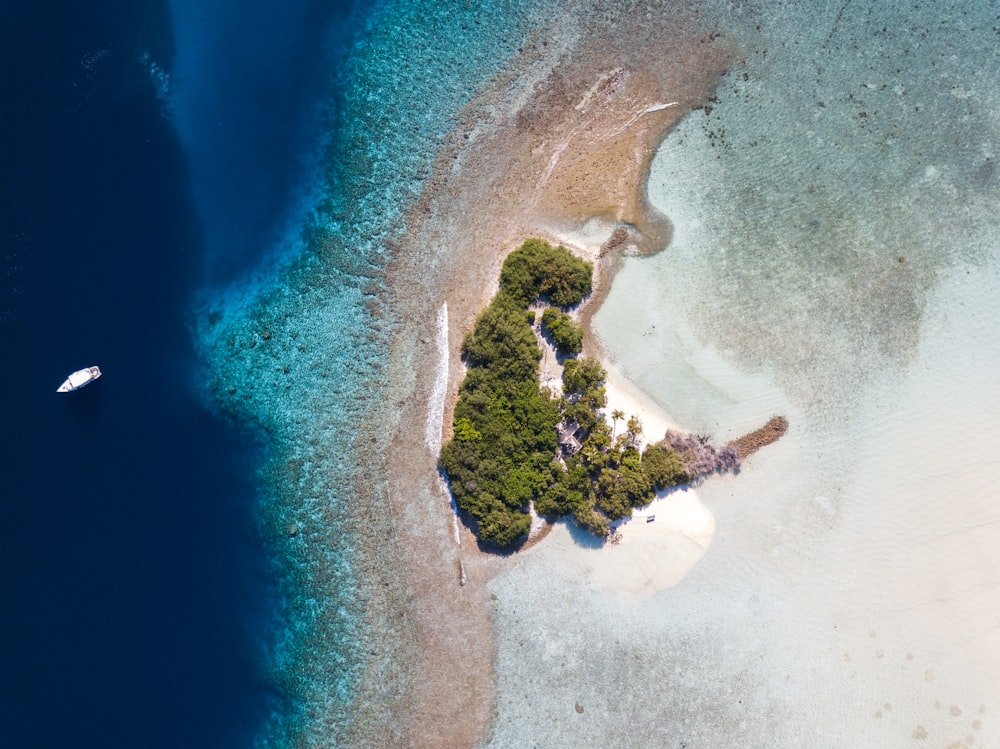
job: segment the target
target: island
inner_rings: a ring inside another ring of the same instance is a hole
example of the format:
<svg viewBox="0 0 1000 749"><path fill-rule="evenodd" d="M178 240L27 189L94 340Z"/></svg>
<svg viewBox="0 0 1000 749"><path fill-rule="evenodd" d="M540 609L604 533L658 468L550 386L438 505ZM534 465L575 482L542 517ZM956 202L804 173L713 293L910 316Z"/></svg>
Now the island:
<svg viewBox="0 0 1000 749"><path fill-rule="evenodd" d="M498 291L462 342L462 356L467 368L454 411L452 433L440 452L439 465L458 507L482 544L508 549L523 545L531 530L532 512L548 520L570 516L576 524L601 538L609 538L615 521L631 516L632 509L649 504L662 491L701 480L711 474L736 470L747 455L783 436L788 422L778 415L754 432L716 448L707 437L671 430L640 450L641 421L618 410L606 414L605 371L597 359L582 355L584 331L571 315L592 291L593 265L562 246L532 237L511 252L502 264ZM539 373L543 345L554 348L561 368L561 382L552 387L543 386Z"/></svg>

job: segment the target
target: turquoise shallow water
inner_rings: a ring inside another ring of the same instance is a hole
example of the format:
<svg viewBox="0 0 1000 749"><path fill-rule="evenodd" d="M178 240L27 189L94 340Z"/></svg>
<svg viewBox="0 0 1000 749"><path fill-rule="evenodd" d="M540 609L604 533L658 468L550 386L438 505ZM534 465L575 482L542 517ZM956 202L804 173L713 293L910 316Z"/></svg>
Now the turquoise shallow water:
<svg viewBox="0 0 1000 749"><path fill-rule="evenodd" d="M706 3L722 29L740 39L741 53L705 109L692 113L665 139L653 163L648 189L654 205L673 220L675 235L664 256L626 271L652 283L663 302L648 323L646 340L627 343L634 363L653 335L683 380L684 335L708 344L745 369L772 373L800 406L833 421L843 414L848 395L862 383L909 362L916 350L927 297L940 279L955 268L992 263L995 257L999 101L994 83L1000 62L991 9L970 3L889 5L874 3L767 5L754 11ZM699 429L715 429L686 393L667 407ZM657 378L660 373L632 365L627 372L641 384ZM598 334L614 336L616 326L597 320ZM643 294L634 294L631 314L639 317Z"/></svg>
<svg viewBox="0 0 1000 749"><path fill-rule="evenodd" d="M406 639L406 632L380 631L378 613L365 607L363 567L373 562L358 559L358 534L367 532L360 518L376 511L384 479L356 461L355 440L372 429L384 388L385 344L392 328L391 303L382 279L393 239L405 230L403 215L419 193L438 146L451 127L456 111L517 46L539 4L510 2L479 4L386 2L360 16L352 48L328 73L334 92L314 166L300 172L313 182L289 190L298 200L291 212L274 219L282 234L259 254L268 259L232 281L206 287L193 317L195 337L206 365L208 399L221 409L267 433L271 456L259 472L261 531L271 548L284 600L276 642L268 646L268 670L283 701L260 736L261 746L333 746L352 730L353 711L359 680L373 657L384 660L393 647L384 638ZM398 665L382 663L388 683L380 687L386 694L397 694ZM372 493L359 498L350 488L359 476ZM219 229L215 241L235 241Z"/></svg>
<svg viewBox="0 0 1000 749"><path fill-rule="evenodd" d="M723 80L711 107L690 114L667 139L652 169L650 196L678 229L667 254L628 263L622 277L638 307L619 318L598 315L594 324L628 374L664 400L685 425L707 431L744 428L708 409L726 403L712 388L684 391L665 384L666 373L690 381L685 344L707 345L730 365L769 376L816 430L843 417L847 400L858 408L857 387L917 358L925 305L937 280L960 265L992 262L991 206L996 196L997 121L995 19L974 3L893 6L841 3L694 4L702 22L734 41L742 56ZM261 532L269 544L285 601L275 641L266 645L268 673L283 700L259 739L260 746L330 746L392 730L392 716L379 727L353 725L360 693L399 698L403 668L392 660L409 647L407 625L387 622L371 589L379 569L361 535L377 520L387 481L355 457L376 440L390 389L386 344L394 329L392 300L383 278L407 210L419 195L457 111L513 54L549 8L528 0L480 4L387 2L355 11L348 52L311 58L330 68L313 82L315 125L293 150L304 165L286 185L291 210L275 212L258 256L272 259L205 289L191 322L206 369L207 397L220 409L268 434L270 459L259 469ZM633 723L632 746L679 745L687 735L716 746L736 735L751 746L791 746L824 731L814 720L807 732L794 721L819 714L767 679L789 663L768 640L745 648L722 614L742 611L745 627L813 642L790 610L785 629L766 624L766 605L740 596L758 584L767 605L802 594L741 577L715 590L705 572L682 595L626 611L569 581L553 596L549 575L525 562L497 581L500 712L492 746L584 746L595 740L616 746L622 719ZM722 550L738 521L773 541L766 515L743 510L720 534ZM668 645L656 649L608 624L623 621ZM744 477L720 484L720 493L765 489ZM208 241L243 241L245 231L229 235L220 221ZM587 700L584 718L566 694L567 681ZM635 290L670 299L651 313ZM637 6L651 23L670 28L670 17ZM650 695L671 708L650 718ZM655 353L665 365L653 372L643 364ZM698 592L718 592L707 613ZM379 676L379 688L362 685L366 673ZM769 416L733 408L743 420ZM728 563L709 556L725 578ZM408 293L427 291L416 278Z"/></svg>
<svg viewBox="0 0 1000 749"><path fill-rule="evenodd" d="M981 746L997 744L1000 658L997 599L998 519L996 500L1000 352L995 333L997 273L1000 259L996 160L1000 151L999 59L995 7L978 3L708 3L698 5L741 50L706 108L691 112L667 135L652 165L648 193L676 229L669 247L653 257L628 258L593 326L620 368L685 426L722 439L744 433L778 412L790 418L789 434L749 459L738 475L706 482L696 493L716 520L712 541L688 578L641 601L617 601L541 544L536 557L513 566L490 584L498 603L500 710L493 746L541 745L835 747Z"/></svg>

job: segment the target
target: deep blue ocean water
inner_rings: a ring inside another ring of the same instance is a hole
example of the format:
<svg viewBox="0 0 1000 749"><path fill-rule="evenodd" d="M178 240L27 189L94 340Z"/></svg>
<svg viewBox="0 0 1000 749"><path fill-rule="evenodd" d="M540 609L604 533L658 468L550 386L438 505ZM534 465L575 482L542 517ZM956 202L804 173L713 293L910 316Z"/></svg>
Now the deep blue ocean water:
<svg viewBox="0 0 1000 749"><path fill-rule="evenodd" d="M546 10L547 0L425 0L240 2L229 0L70 3L9 0L0 30L0 130L0 302L2 438L0 747L331 747L353 730L351 709L364 689L359 674L389 683L401 673L386 640L407 635L404 624L379 630L378 614L366 610L349 511L377 509L387 481L351 459L352 438L377 406L391 321L379 276L458 108L510 57ZM96 362L106 374L95 386L66 397L53 392L69 371ZM376 702L357 734L379 739L397 717ZM989 163L974 172L988 186ZM370 491L352 495L360 477Z"/></svg>
<svg viewBox="0 0 1000 749"><path fill-rule="evenodd" d="M368 305L409 202L415 196L458 107L516 48L537 4L509 2L480 4L294 0L284 3L178 0L79 3L12 0L0 30L0 89L5 115L0 122L0 292L2 467L0 745L18 747L216 747L332 745L350 729L356 680L382 635L361 625L351 534L343 519L359 470L349 459L350 441L377 389L385 330ZM76 394L54 392L69 372L96 363L103 379Z"/></svg>
<svg viewBox="0 0 1000 749"><path fill-rule="evenodd" d="M306 4L283 14L222 2L196 14L173 13L163 2L129 3L106 0L92 3L8 2L0 32L0 95L5 113L0 126L0 323L3 407L0 548L3 654L0 658L0 745L14 747L248 747L269 713L281 704L261 672L260 657L273 628L273 582L255 526L255 474L264 445L209 413L199 394L199 371L187 321L192 295L208 274L235 275L253 264L292 198L317 113L310 101L314 55L338 33L326 33L345 6ZM203 40L199 86L186 86L187 99L171 104L169 86L177 41ZM197 163L182 149L175 123L197 122L204 116L221 124L203 137L204 161ZM100 364L105 377L81 392L60 396L54 391L70 370Z"/></svg>

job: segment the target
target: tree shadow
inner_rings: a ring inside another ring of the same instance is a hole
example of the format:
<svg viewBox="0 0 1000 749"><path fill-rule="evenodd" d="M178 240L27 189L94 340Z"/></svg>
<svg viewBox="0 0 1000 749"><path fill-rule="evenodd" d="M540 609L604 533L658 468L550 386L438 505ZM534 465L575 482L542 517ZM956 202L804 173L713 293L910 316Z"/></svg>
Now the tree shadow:
<svg viewBox="0 0 1000 749"><path fill-rule="evenodd" d="M597 549L605 547L608 543L608 538L598 536L580 526L569 516L559 518L558 522L565 523L569 532L571 538L576 545L584 548Z"/></svg>

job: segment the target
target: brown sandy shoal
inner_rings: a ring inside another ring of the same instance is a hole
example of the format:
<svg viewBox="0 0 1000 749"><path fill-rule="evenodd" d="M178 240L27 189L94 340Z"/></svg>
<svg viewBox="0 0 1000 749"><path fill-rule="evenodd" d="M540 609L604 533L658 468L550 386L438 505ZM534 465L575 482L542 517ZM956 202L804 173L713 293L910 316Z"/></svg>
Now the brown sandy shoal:
<svg viewBox="0 0 1000 749"><path fill-rule="evenodd" d="M759 449L775 442L787 432L788 426L788 420L780 415L772 418L762 427L738 438L730 443L736 448L741 459L748 457Z"/></svg>
<svg viewBox="0 0 1000 749"><path fill-rule="evenodd" d="M404 684L388 696L379 688L386 675L371 667L362 686L355 744L418 747L472 747L486 737L495 714L493 609L486 583L510 561L506 557L480 552L471 534L462 527L461 547L453 542L449 508L423 437L438 356L434 342L437 310L448 302L450 359L447 426L461 377L460 342L494 292L503 256L527 236L558 236L596 218L627 229L627 241L618 232L618 251L627 246L646 253L663 247L669 235L669 222L651 211L644 194L649 161L665 134L680 117L702 103L733 56L730 46L680 12L652 2L640 14L614 3L575 5L522 46L521 54L459 113L456 127L442 147L422 195L407 216L407 233L394 247L389 272L389 306L397 327L392 338L386 416L394 426L387 450L371 450L365 458L383 467L389 479L377 501L385 501L385 547L368 551L387 558L385 593L378 604L405 632L392 676ZM602 261L593 314L614 264ZM392 724L381 742L368 735L381 720ZM365 706L365 691L382 696L378 707ZM458 585L459 563L467 574L467 585Z"/></svg>

